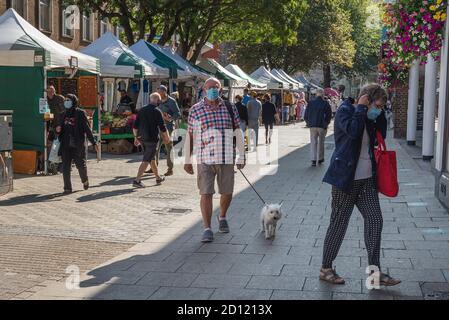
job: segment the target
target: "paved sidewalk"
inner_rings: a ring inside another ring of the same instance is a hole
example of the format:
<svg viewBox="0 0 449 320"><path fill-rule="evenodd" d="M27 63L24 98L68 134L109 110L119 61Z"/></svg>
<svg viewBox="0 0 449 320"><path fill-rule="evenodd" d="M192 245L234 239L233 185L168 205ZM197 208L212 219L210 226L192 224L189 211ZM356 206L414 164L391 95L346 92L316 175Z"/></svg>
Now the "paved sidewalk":
<svg viewBox="0 0 449 320"><path fill-rule="evenodd" d="M62 279L44 281L23 294L22 298L41 299L330 299L407 299L444 298L449 289L449 215L433 196L434 178L428 171L420 167L397 142L391 139L387 141L389 148L397 150L401 193L394 199L382 198L381 203L384 214L384 225L381 264L390 274L403 280L400 285L386 289L370 291L365 288L367 258L363 240L363 221L358 211L354 213L336 264L337 271L348 280L345 286L333 286L318 281L323 241L330 215L330 187L321 181L333 148L333 138L330 130L326 145L326 164L311 169L309 159L308 132L302 124L280 128L279 171L274 175L260 175L257 166L248 166L245 171L263 197L272 202L284 200L285 213L275 240L267 242L260 233L259 222L260 201L240 175L236 175L236 193L230 211L229 219L231 234L215 234L215 242L204 245L198 241L202 231L195 179L178 171L162 187L131 191L128 185L119 183L120 187L100 183L98 195L73 195L72 200L48 204L48 209L64 204L68 225L60 230L62 237L76 231L75 237L84 237L137 243L124 252L81 275L80 289L69 290ZM49 210L43 219L49 224L58 220L59 214ZM126 177L129 173L119 173L124 167L121 160L112 160L119 176ZM72 213L80 210L89 217L90 230L79 220L83 215ZM24 222L24 230L43 232L43 227L32 229ZM13 220L15 213L13 209L6 215ZM71 226L72 221L77 226L84 226L82 231ZM159 217L170 217L162 221L155 216L155 208ZM8 234L14 232L13 227L7 227ZM149 222L142 226L146 214ZM94 200L83 202L83 197ZM167 212L183 213L178 216ZM35 210L28 203L27 208ZM107 168L115 168L109 163ZM98 232L91 235L92 229Z"/></svg>

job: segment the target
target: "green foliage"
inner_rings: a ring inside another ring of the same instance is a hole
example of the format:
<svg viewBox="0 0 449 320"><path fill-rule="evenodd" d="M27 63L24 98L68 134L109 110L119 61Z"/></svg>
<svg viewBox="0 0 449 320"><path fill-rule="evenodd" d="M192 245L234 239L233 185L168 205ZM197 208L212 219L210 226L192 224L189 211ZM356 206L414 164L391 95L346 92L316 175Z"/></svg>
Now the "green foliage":
<svg viewBox="0 0 449 320"><path fill-rule="evenodd" d="M346 11L349 13L352 26L353 24L352 39L354 40L356 49L353 66L352 68L338 65L335 67L337 73L345 75L349 77L353 77L357 75L365 75L376 70L377 65L380 52L381 40L381 31L382 27L381 18L381 9L378 3L374 3L368 0L349 0L344 2Z"/></svg>
<svg viewBox="0 0 449 320"><path fill-rule="evenodd" d="M111 22L121 25L124 29L124 41L131 46L137 39L143 38L164 45L176 34L179 41L179 52L193 62L198 58L201 49L207 41L230 42L235 45L230 59L250 71L263 64L270 68L283 68L286 72L307 71L318 65L329 66L339 73L350 76L371 71L376 64L380 43L380 26L377 8L371 0L63 0L64 3L79 5L83 9L98 11L101 17L107 17Z"/></svg>

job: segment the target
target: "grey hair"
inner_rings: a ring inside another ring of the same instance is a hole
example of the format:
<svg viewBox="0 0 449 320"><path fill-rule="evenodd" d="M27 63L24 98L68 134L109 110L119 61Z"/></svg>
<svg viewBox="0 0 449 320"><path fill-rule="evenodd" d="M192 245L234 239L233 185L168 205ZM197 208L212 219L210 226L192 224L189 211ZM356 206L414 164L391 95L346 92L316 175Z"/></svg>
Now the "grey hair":
<svg viewBox="0 0 449 320"><path fill-rule="evenodd" d="M150 102L156 101L160 101L161 99L161 95L159 93L155 92L154 92L150 94Z"/></svg>
<svg viewBox="0 0 449 320"><path fill-rule="evenodd" d="M213 81L218 83L221 88L221 84L220 80L215 77L210 77L212 78L208 78L205 82L204 85L209 81Z"/></svg>

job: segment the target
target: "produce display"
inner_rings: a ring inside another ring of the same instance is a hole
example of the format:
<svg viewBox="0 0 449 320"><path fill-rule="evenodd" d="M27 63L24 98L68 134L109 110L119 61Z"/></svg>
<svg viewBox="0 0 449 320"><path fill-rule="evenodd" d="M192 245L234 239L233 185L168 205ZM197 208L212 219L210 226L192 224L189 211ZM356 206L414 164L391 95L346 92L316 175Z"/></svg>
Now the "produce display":
<svg viewBox="0 0 449 320"><path fill-rule="evenodd" d="M109 112L102 113L101 121L102 119L103 134L115 134L132 133L132 126L135 119L136 115L131 113L132 112L128 112L121 114L117 114Z"/></svg>

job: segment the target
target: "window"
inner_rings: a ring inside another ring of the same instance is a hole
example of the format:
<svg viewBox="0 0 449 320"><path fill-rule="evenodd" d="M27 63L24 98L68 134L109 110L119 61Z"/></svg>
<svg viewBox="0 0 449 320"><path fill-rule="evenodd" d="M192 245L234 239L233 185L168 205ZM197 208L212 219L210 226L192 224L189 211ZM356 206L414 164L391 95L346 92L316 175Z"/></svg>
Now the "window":
<svg viewBox="0 0 449 320"><path fill-rule="evenodd" d="M26 19L26 10L27 0L10 0L10 4L9 7L12 8L19 14Z"/></svg>
<svg viewBox="0 0 449 320"><path fill-rule="evenodd" d="M74 15L77 13L67 8L64 8L62 11L61 25L62 29L62 34L64 37L68 37L72 38L74 37L74 33L75 21L78 21L77 20Z"/></svg>
<svg viewBox="0 0 449 320"><path fill-rule="evenodd" d="M104 19L100 20L100 36L101 36L108 31L108 18L102 18Z"/></svg>
<svg viewBox="0 0 449 320"><path fill-rule="evenodd" d="M92 21L93 21L91 13L84 12L82 16L82 40L85 41L92 41Z"/></svg>
<svg viewBox="0 0 449 320"><path fill-rule="evenodd" d="M44 31L51 32L51 18L52 14L51 9L51 0L39 0L39 28Z"/></svg>
<svg viewBox="0 0 449 320"><path fill-rule="evenodd" d="M124 28L122 26L118 25L114 27L115 32L115 36L119 38L120 38L120 37L124 32Z"/></svg>

